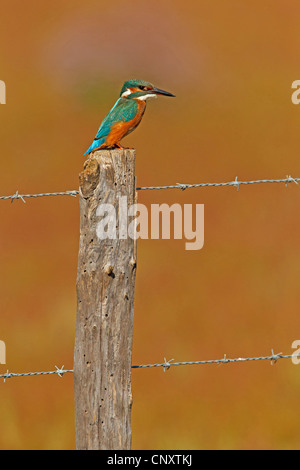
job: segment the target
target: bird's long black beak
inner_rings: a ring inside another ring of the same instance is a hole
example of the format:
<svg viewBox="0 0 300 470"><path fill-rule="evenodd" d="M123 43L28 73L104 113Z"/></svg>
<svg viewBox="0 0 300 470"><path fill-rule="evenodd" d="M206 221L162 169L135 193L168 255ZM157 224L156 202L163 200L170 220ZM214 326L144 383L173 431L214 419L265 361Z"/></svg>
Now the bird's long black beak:
<svg viewBox="0 0 300 470"><path fill-rule="evenodd" d="M154 88L149 92L151 93L159 95L163 95L173 97L175 97L175 95L166 91L156 88Z"/></svg>

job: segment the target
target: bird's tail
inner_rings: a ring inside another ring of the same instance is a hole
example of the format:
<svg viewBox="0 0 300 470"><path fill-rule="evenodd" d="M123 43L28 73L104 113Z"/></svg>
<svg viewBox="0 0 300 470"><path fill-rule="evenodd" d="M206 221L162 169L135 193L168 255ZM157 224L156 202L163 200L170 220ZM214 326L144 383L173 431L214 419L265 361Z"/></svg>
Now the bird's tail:
<svg viewBox="0 0 300 470"><path fill-rule="evenodd" d="M84 154L84 156L89 154L97 148L101 146L105 141L105 137L100 139L95 139L89 148Z"/></svg>

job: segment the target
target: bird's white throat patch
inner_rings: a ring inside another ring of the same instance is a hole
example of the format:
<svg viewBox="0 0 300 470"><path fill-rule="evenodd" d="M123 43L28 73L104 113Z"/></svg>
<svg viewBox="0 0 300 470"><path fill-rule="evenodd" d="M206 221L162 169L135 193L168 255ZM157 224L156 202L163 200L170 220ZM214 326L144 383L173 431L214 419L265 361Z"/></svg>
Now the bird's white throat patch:
<svg viewBox="0 0 300 470"><path fill-rule="evenodd" d="M147 94L142 96L141 96L137 98L137 99L141 101L145 101L145 100L153 98L157 98L158 97L154 94Z"/></svg>

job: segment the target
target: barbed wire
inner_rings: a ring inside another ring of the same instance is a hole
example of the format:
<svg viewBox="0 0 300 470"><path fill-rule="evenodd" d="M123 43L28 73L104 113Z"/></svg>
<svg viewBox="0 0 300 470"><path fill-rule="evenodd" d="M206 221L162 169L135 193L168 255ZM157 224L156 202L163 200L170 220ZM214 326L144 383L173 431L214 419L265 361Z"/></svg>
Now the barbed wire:
<svg viewBox="0 0 300 470"><path fill-rule="evenodd" d="M250 357L242 358L244 357L234 358L227 358L226 353L222 359L210 360L195 361L185 362L174 362L173 363L174 359L168 360L164 359L164 363L152 364L140 365L132 366L132 368L140 368L163 367L165 371L172 366L193 365L221 364L236 363L255 361L262 361L264 360L271 361L271 365L281 359L296 358L300 358L300 355L293 354L291 355L283 355L282 353L274 354L274 351L272 349L272 354L268 356Z"/></svg>
<svg viewBox="0 0 300 470"><path fill-rule="evenodd" d="M200 365L217 364L240 363L255 361L270 361L272 366L276 362L281 359L285 359L300 358L300 354L283 355L282 353L275 354L272 349L272 354L268 356L250 357L227 358L226 353L222 359L210 360L192 361L178 362L174 362L173 363L174 359L166 360L165 357L163 363L150 364L136 365L131 365L131 369L162 367L165 371L169 369L173 366ZM6 373L0 375L4 380L11 378L18 377L45 375L57 375L60 377L67 373L73 373L73 370L65 370L63 365L60 369L56 366L56 370L52 371L33 372L21 373L13 373L8 371L8 369Z"/></svg>
<svg viewBox="0 0 300 470"><path fill-rule="evenodd" d="M6 200L10 199L12 203L15 199L21 199L25 204L25 198L35 198L53 196L65 196L63 195L76 197L79 193L79 191L77 190L71 190L73 191L55 192L50 193L28 194L20 194L17 190L15 194L8 196L0 196L0 200Z"/></svg>
<svg viewBox="0 0 300 470"><path fill-rule="evenodd" d="M65 370L64 365L60 368L56 367L55 365L56 370L52 371L33 372L19 373L13 373L8 371L4 374L0 375L0 378L4 378L4 383L6 379L16 377L34 376L41 375L51 375L55 374L61 377L65 374L68 373L73 373L73 370Z"/></svg>
<svg viewBox="0 0 300 470"><path fill-rule="evenodd" d="M197 183L195 184L177 183L175 185L161 186L157 186L137 187L136 189L137 191L146 190L156 190L179 189L184 190L193 188L208 187L221 187L232 186L237 188L238 191L241 185L249 185L271 183L283 183L287 186L290 182L291 183L299 184L300 178L294 178L288 174L285 179L267 179L261 180L243 181L239 181L237 176L234 181L215 183ZM34 198L54 196L71 196L75 197L79 194L79 190L70 190L72 191L56 192L52 192L33 194L21 194L17 191L12 195L4 196L0 196L0 200L11 200L11 202L17 199L21 199L25 203L25 198Z"/></svg>
<svg viewBox="0 0 300 470"><path fill-rule="evenodd" d="M217 187L234 186L239 190L239 185L248 185L270 183L283 183L287 186L288 183L294 183L298 184L300 178L294 178L288 175L283 179L267 179L261 180L243 181L239 181L237 176L234 181L225 182L217 183L200 183L194 184L176 183L175 185L165 186L157 186L139 187L135 190L156 190L179 189L184 190L186 189L204 187Z"/></svg>

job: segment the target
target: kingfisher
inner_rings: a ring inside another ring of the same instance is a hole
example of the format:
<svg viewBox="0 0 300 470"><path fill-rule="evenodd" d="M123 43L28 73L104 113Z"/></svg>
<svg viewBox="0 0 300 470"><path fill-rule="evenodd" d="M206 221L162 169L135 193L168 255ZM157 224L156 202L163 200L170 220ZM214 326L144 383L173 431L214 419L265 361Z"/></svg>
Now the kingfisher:
<svg viewBox="0 0 300 470"><path fill-rule="evenodd" d="M144 114L146 107L146 102L148 99L155 98L159 95L163 95L171 97L176 97L173 94L155 87L149 82L141 80L127 80L123 85L119 98L113 107L102 122L99 128L94 140L89 148L83 155L87 155L94 151L101 149L121 148L120 141L138 126Z"/></svg>

